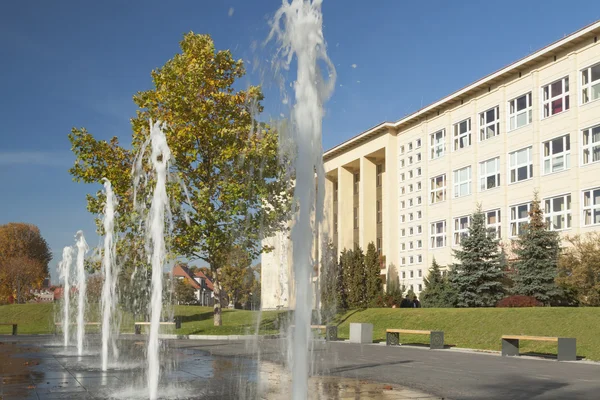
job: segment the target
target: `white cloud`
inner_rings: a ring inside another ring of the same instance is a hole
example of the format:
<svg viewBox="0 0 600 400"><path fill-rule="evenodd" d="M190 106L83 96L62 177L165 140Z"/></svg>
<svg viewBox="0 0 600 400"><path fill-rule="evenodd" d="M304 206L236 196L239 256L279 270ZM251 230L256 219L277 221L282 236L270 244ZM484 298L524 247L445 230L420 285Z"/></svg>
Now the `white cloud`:
<svg viewBox="0 0 600 400"><path fill-rule="evenodd" d="M354 69L358 68L357 67L357 64L353 64L350 66Z"/></svg>
<svg viewBox="0 0 600 400"><path fill-rule="evenodd" d="M0 152L0 165L6 166L13 165L30 165L54 167L67 167L72 165L73 161L73 157L70 153L62 152L27 151L26 151L15 151L11 152Z"/></svg>
<svg viewBox="0 0 600 400"><path fill-rule="evenodd" d="M235 11L233 7L230 7L228 11L228 16L230 17L234 14L234 10Z"/></svg>

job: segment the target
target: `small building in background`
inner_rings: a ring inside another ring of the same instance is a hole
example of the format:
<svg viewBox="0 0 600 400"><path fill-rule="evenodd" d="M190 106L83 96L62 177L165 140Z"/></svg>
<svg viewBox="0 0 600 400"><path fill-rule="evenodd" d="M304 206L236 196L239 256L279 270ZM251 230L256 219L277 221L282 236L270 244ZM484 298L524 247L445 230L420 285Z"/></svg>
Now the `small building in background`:
<svg viewBox="0 0 600 400"><path fill-rule="evenodd" d="M212 306L214 303L213 293L214 289L213 282L201 271L197 270L193 273L186 265L180 264L176 264L173 268L172 273L173 279L183 279L194 288L197 301L200 306Z"/></svg>

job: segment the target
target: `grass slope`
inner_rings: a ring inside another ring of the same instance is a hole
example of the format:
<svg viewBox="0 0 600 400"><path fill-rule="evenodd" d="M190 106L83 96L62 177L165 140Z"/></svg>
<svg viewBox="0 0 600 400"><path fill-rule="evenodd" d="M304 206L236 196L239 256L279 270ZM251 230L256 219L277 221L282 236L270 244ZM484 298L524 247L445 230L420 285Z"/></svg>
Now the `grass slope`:
<svg viewBox="0 0 600 400"><path fill-rule="evenodd" d="M212 334L219 335L242 334L252 334L256 332L258 318L262 318L258 333L265 334L279 333L276 325L277 315L282 312L270 311L261 313L255 311L233 310L223 309L222 320L224 324L220 327L213 326L213 312L211 307L187 306L175 306L174 315L182 317L182 328L177 330L167 327L160 329L165 333L190 334ZM59 304L39 304L0 305L0 323L18 323L18 334L49 334L54 332L55 314L57 322L60 309ZM133 332L133 321L130 314L122 313L121 332ZM100 321L97 305L91 305L86 316L86 321L93 322ZM12 327L0 325L0 334L8 334L12 333ZM87 326L85 331L98 332L98 327L92 326Z"/></svg>
<svg viewBox="0 0 600 400"><path fill-rule="evenodd" d="M506 334L569 337L577 338L577 354L588 359L600 361L600 336L597 331L600 324L600 308L543 308L428 309L372 309L350 311L339 317L338 335L343 338L349 338L349 324L353 322L373 323L374 327L374 340L385 340L385 329L391 328L434 330L444 330L446 344L464 348L487 350L501 350L501 335ZM540 342L521 342L521 352L556 354L556 344ZM427 335L401 335L401 343L429 343Z"/></svg>

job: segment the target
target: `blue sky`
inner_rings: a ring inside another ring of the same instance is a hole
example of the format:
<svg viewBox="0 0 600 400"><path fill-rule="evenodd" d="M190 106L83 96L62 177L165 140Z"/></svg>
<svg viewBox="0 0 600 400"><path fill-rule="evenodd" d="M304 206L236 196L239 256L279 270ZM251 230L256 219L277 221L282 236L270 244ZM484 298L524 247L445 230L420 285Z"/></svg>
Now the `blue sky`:
<svg viewBox="0 0 600 400"><path fill-rule="evenodd" d="M179 51L178 44L185 32L211 33L218 49L231 49L235 57L250 61L249 73L239 85L261 84L261 73L253 71L254 61L269 58L265 51L253 51L252 43L262 43L269 33L268 21L281 3L277 0L153 1L21 1L3 2L0 13L0 209L0 224L15 221L37 224L54 252L51 270L55 279L55 266L65 245L70 245L77 230L83 230L91 246L98 245L99 239L94 232L93 217L85 210L85 194L101 187L74 183L67 171L73 162L67 135L72 127L85 127L99 138L118 137L127 144L130 136L129 118L136 112L131 97L136 91L150 89L150 71L161 65ZM600 8L595 1L468 1L324 0L324 29L329 55L339 72L335 92L327 105L323 136L324 148L329 148L385 120L396 120L600 18ZM273 88L267 88L266 116L278 116L281 108L278 95ZM262 83L271 87L268 77Z"/></svg>

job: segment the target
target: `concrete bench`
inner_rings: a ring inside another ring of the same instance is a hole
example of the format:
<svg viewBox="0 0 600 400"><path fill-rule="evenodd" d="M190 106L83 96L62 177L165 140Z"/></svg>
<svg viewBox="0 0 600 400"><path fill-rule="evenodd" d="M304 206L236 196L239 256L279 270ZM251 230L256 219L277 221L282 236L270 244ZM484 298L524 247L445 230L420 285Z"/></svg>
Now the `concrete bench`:
<svg viewBox="0 0 600 400"><path fill-rule="evenodd" d="M502 341L502 356L519 356L519 344L520 340L554 342L558 345L557 357L558 361L576 361L576 338L549 337L541 336L513 335L503 335L501 339Z"/></svg>
<svg viewBox="0 0 600 400"><path fill-rule="evenodd" d="M99 322L84 322L84 325L87 326L99 326L102 324ZM60 322L56 323L55 324L55 332L53 333L57 334L60 326L61 328L63 324ZM79 325L75 322L73 322L69 323L70 326L74 326Z"/></svg>
<svg viewBox="0 0 600 400"><path fill-rule="evenodd" d="M337 330L337 326L333 325L310 325L311 330L319 330L325 333L325 337L326 341L337 341L338 339ZM292 331L293 332L295 325L289 325L290 335Z"/></svg>
<svg viewBox="0 0 600 400"><path fill-rule="evenodd" d="M152 322L134 322L134 326L135 334L141 334L141 330L142 326L150 326ZM162 322L158 323L162 326L162 325L173 326L177 329L181 329L181 319L177 318L176 318L174 322Z"/></svg>
<svg viewBox="0 0 600 400"><path fill-rule="evenodd" d="M407 334L419 334L430 335L430 349L444 349L444 332L442 331L421 330L399 329L386 329L386 345L400 345L399 337L400 333Z"/></svg>
<svg viewBox="0 0 600 400"><path fill-rule="evenodd" d="M17 335L17 330L18 324L16 323L0 323L0 325L6 325L11 326L12 324L12 335Z"/></svg>

